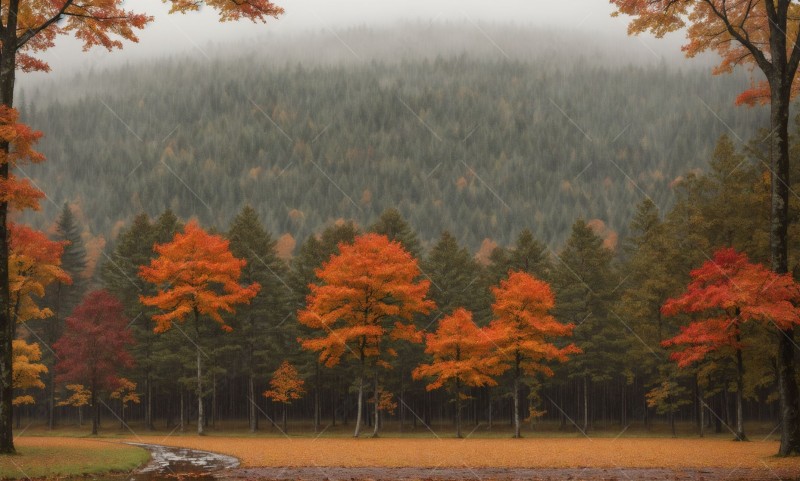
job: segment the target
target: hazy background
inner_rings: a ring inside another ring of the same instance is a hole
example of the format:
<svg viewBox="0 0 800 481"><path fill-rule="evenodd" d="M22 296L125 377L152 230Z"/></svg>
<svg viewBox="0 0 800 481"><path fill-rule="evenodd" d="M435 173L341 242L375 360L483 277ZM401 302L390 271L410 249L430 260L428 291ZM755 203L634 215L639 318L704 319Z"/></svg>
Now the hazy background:
<svg viewBox="0 0 800 481"><path fill-rule="evenodd" d="M80 44L71 38L60 38L56 47L48 51L44 57L53 67L53 74L73 73L77 70L111 67L127 62L188 52L211 56L216 47L231 44L249 49L268 48L270 40L282 43L288 39L311 35L328 34L366 27L378 29L398 23L429 24L457 24L470 26L484 36L487 43L500 54L509 46L509 38L502 41L487 31L487 26L510 24L517 28L549 29L559 33L574 31L591 40L595 36L603 37L606 45L634 53L638 51L646 57L671 59L680 55L679 48L683 36L677 33L665 40L656 40L647 35L629 38L626 33L627 18L611 18L612 6L605 0L574 0L554 2L550 0L503 0L492 2L473 0L408 0L403 2L380 0L278 0L287 12L278 20L270 20L266 26L245 21L220 23L214 11L207 9L187 14L168 14L168 6L160 0L127 1L126 8L153 16L154 20L140 35L140 43L126 45L122 51L109 52L96 47L87 54L81 51ZM339 46L355 58L362 58L361 52L341 38ZM41 79L45 74L27 75L28 81Z"/></svg>

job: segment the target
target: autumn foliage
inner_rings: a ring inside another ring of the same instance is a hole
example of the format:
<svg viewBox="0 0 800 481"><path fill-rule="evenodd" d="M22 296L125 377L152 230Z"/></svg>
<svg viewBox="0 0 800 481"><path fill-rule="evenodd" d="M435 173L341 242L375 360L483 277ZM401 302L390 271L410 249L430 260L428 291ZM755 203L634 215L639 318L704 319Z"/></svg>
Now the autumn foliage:
<svg viewBox="0 0 800 481"><path fill-rule="evenodd" d="M68 284L72 281L69 276L61 267L61 257L66 243L49 240L43 233L22 225L11 224L9 228L10 232L10 246L9 269L11 313L16 322L24 322L34 319L43 319L53 314L49 308L40 308L36 301L44 296L46 286L53 282Z"/></svg>
<svg viewBox="0 0 800 481"><path fill-rule="evenodd" d="M133 359L128 350L134 341L128 326L131 321L125 316L122 304L106 291L91 291L67 319L64 334L53 346L58 358L55 368L57 375L57 382L80 384L86 386L90 393L90 403L93 409L93 433L96 434L99 417L99 402L102 394L109 394L120 387L122 380L119 371L133 366Z"/></svg>
<svg viewBox="0 0 800 481"><path fill-rule="evenodd" d="M217 323L221 329L228 332L232 330L222 317L221 312L234 313L236 305L249 303L259 292L261 286L257 283L242 287L239 282L246 261L231 254L229 241L217 235L210 234L201 228L195 220L185 226L183 233L177 232L170 243L156 244L153 248L157 255L148 266L140 266L139 275L142 279L155 285L159 292L152 296L140 296L140 302L144 305L161 309L161 313L151 316L156 323L155 332L162 333L170 330L175 322L184 323L188 316L193 322L194 337L189 340L194 344L196 357L198 418L197 426L198 434L204 434L203 368L200 332L200 316L208 317Z"/></svg>
<svg viewBox="0 0 800 481"><path fill-rule="evenodd" d="M142 266L139 272L141 278L157 286L159 290L156 295L139 297L143 305L160 308L163 312L152 317L156 324L155 332L164 332L169 330L174 322L184 322L189 315L197 314L210 317L225 330L231 330L219 313L224 312L232 313L236 304L247 303L257 294L260 288L258 284L242 287L238 282L246 261L234 257L229 248L229 242L220 236L207 233L194 220L186 225L183 233L177 233L171 242L154 246L154 251L159 255L147 266Z"/></svg>
<svg viewBox="0 0 800 481"><path fill-rule="evenodd" d="M44 389L45 385L41 378L42 375L48 372L47 367L41 363L42 354L38 343L28 343L22 339L13 340L13 386L15 390ZM25 394L14 396L13 405L34 404L34 400L33 396Z"/></svg>
<svg viewBox="0 0 800 481"><path fill-rule="evenodd" d="M10 170L28 163L42 163L46 158L33 148L42 136L41 132L33 130L26 125L19 122L19 114L17 110L0 104L0 144L8 144L8 152L0 148L0 165L7 164ZM0 202L8 203L9 207L15 210L31 209L38 210L40 200L46 195L35 186L27 178L21 179L12 172L6 177L0 175Z"/></svg>
<svg viewBox="0 0 800 481"><path fill-rule="evenodd" d="M760 264L750 263L746 254L737 252L731 248L724 248L717 251L711 260L691 272L691 280L682 296L667 300L661 310L666 317L683 313L700 315L701 319L694 321L682 328L678 335L663 342L666 347L679 347L671 356L682 368L702 360L710 353L726 346L741 349L741 342L737 340L741 324L750 321L784 330L800 323L800 309L794 305L800 300L800 287L789 274L777 274Z"/></svg>
<svg viewBox="0 0 800 481"><path fill-rule="evenodd" d="M361 360L372 358L383 367L390 367L380 356L394 357L397 351L384 345L389 340L405 340L419 342L421 337L411 322L415 313L427 314L433 307L433 302L425 298L430 282L416 279L421 275L416 260L397 242L390 242L385 236L374 234L358 236L352 245L340 244L340 255L334 256L316 272L320 283L311 285L306 308L299 312L299 321L306 326L323 331L321 336L302 340L302 347L320 353L320 360L330 367L338 365L343 355L351 355Z"/></svg>
<svg viewBox="0 0 800 481"><path fill-rule="evenodd" d="M682 47L687 56L692 57L706 51L714 51L721 57L721 61L714 70L715 74L732 72L735 67L741 66L764 68L769 59L771 29L770 24L778 14L769 14L767 3L763 0L744 2L733 2L722 0L699 1L649 0L611 0L617 7L616 15L624 14L633 16L628 33L636 34L649 31L659 37L686 28L688 42ZM800 24L800 5L787 1L786 25L781 25L782 36L786 37L787 58L791 57ZM750 105L770 102L770 85L765 80L755 82L737 98L737 103ZM799 89L796 77L791 89L794 96Z"/></svg>
<svg viewBox="0 0 800 481"><path fill-rule="evenodd" d="M548 363L553 361L566 362L571 355L581 353L580 349L572 343L560 348L553 341L572 335L574 324L562 324L549 313L555 306L555 298L549 284L532 276L528 273L510 271L507 278L491 289L495 300L492 307L494 318L490 325L490 334L498 348L497 355L505 369L512 369L514 380L513 392L515 407L515 436L519 438L519 384L522 376L534 377L538 374L552 376L553 372Z"/></svg>
<svg viewBox="0 0 800 481"><path fill-rule="evenodd" d="M355 238L353 244L339 244L339 254L335 255L316 272L319 283L311 284L306 307L297 314L299 322L322 335L300 340L304 348L319 353L319 360L329 367L338 365L344 355L359 363L359 407L356 424L355 435L359 433L361 408L366 362L370 362L372 368L391 368L387 360L398 354L390 342L400 340L419 342L422 337L413 324L414 314L428 314L435 304L426 297L430 283L426 280L419 280L421 273L416 260L399 243L377 234L365 234ZM380 392L375 371L374 393ZM375 423L376 433L379 423Z"/></svg>
<svg viewBox="0 0 800 481"><path fill-rule="evenodd" d="M422 364L413 371L413 379L433 378L432 382L426 385L427 391L446 387L454 394L456 405L456 418L457 436L461 438L461 411L462 401L468 397L462 391L467 387L495 386L498 382L493 378L504 370L499 357L490 354L494 347L492 339L473 322L472 313L463 308L459 308L449 315L442 318L436 331L425 336L426 347L425 352L433 358L430 364Z"/></svg>
<svg viewBox="0 0 800 481"><path fill-rule="evenodd" d="M284 361L274 373L269 383L271 388L263 393L264 396L278 403L289 404L293 401L301 398L305 392L304 386L304 382L299 376L297 369L287 361Z"/></svg>
<svg viewBox="0 0 800 481"><path fill-rule="evenodd" d="M305 394L304 381L300 377L296 368L287 361L284 361L274 373L269 383L271 388L263 393L264 396L276 402L283 404L283 432L287 433L287 407L292 401L300 399Z"/></svg>

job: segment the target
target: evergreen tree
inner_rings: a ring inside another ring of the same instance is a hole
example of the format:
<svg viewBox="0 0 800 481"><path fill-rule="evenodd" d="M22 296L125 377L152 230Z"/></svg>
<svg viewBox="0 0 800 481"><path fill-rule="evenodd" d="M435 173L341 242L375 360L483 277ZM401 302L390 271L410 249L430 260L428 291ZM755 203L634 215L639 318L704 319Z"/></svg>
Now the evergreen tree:
<svg viewBox="0 0 800 481"><path fill-rule="evenodd" d="M249 305L239 308L235 317L232 335L227 337L241 359L244 373L247 379L249 428L252 433L258 429L258 417L256 400L260 398L256 386L256 377L275 370L278 366L277 361L296 351L293 347L295 323L288 321L291 311L291 291L289 287L289 272L284 262L278 258L275 250L276 242L263 226L253 208L246 205L233 221L227 235L230 240L230 249L234 256L247 261L239 281L245 284L258 283L262 288Z"/></svg>
<svg viewBox="0 0 800 481"><path fill-rule="evenodd" d="M71 315L74 308L81 302L82 298L88 287L88 280L85 274L87 263L87 252L81 234L83 229L79 224L69 205L65 203L56 222L56 230L55 241L67 241L62 257L62 268L72 279L72 283L55 282L48 286L45 298L45 304L53 311L53 316L38 323L41 338L47 346L52 346L62 335L65 319ZM54 368L56 360L51 350L47 349L44 354L43 360L48 369L48 429L53 429L55 422L55 389Z"/></svg>
<svg viewBox="0 0 800 481"><path fill-rule="evenodd" d="M572 342L584 352L574 357L569 366L569 377L578 378L582 385L583 397L583 433L589 429L589 389L591 383L609 381L620 374L622 362L619 355L624 350L625 330L624 321L611 310L615 289L618 283L612 266L613 252L603 246L603 240L580 218L573 224L572 233L559 257L554 276L554 285L557 293L556 316L562 323L571 323L575 325Z"/></svg>
<svg viewBox="0 0 800 481"><path fill-rule="evenodd" d="M445 230L431 250L428 256L422 264L422 272L431 282L430 298L435 301L439 311L433 315L435 319L439 314L446 315L461 307L471 310L477 310L479 306L481 284L480 280L480 267L467 249L460 246L453 235ZM429 328L435 330L436 326Z"/></svg>
<svg viewBox="0 0 800 481"><path fill-rule="evenodd" d="M376 222L368 228L369 231L387 236L391 240L397 241L401 243L406 251L418 258L421 253L420 244L416 233L396 208L389 208L384 211Z"/></svg>
<svg viewBox="0 0 800 481"><path fill-rule="evenodd" d="M122 303L126 314L131 320L130 328L136 342L130 350L136 362L141 379L139 385L143 387L145 400L145 425L148 430L153 430L153 372L156 367L154 356L155 343L159 340L154 332L151 317L155 312L151 309L144 306L139 302L139 295L154 295L153 287L141 279L138 275L139 267L148 264L154 256L153 247L155 240L155 227L145 213L136 216L130 226L120 232L113 251L102 265L100 275L106 289Z"/></svg>

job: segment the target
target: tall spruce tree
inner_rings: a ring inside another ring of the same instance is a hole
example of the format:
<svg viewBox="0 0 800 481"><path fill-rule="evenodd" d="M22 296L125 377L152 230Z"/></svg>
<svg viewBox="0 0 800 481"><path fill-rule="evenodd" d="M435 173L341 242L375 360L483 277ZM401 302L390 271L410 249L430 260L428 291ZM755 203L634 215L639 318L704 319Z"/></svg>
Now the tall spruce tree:
<svg viewBox="0 0 800 481"><path fill-rule="evenodd" d="M621 361L619 355L623 348L626 328L621 318L612 311L612 304L618 280L612 265L614 254L603 245L603 241L584 220L579 219L573 225L571 235L560 255L555 269L553 282L556 289L556 316L561 322L575 324L572 342L582 350L583 354L575 356L568 366L569 377L579 379L583 396L582 429L585 433L590 427L590 402L589 390L593 383L609 381L621 373Z"/></svg>
<svg viewBox="0 0 800 481"><path fill-rule="evenodd" d="M39 335L47 346L51 346L62 336L65 319L70 316L73 310L80 302L88 286L88 280L86 276L87 258L87 252L81 234L83 230L69 205L65 203L56 222L55 240L66 242L62 258L62 269L69 274L72 280L70 284L55 282L46 288L45 303L53 312L53 316L37 323ZM53 429L55 425L55 355L52 350L46 349L43 355L43 360L48 369L47 395L48 429Z"/></svg>
<svg viewBox="0 0 800 481"><path fill-rule="evenodd" d="M406 251L410 253L415 257L419 257L421 253L420 244L416 233L396 208L389 208L384 211L376 222L369 227L369 231L387 236L391 240L400 242Z"/></svg>
<svg viewBox="0 0 800 481"><path fill-rule="evenodd" d="M232 222L227 235L230 241L230 248L235 257L247 260L247 264L242 270L241 282L245 284L257 283L262 286L259 293L249 304L238 309L233 322L233 333L229 337L242 361L243 373L247 378L249 431L255 432L258 428L257 400L261 398L260 391L256 389L257 377L261 378L278 367L278 360L285 359L287 354L297 352L291 342L297 337L293 331L296 324L288 320L292 308L289 272L287 266L276 254L276 242L266 230L252 207L246 205Z"/></svg>

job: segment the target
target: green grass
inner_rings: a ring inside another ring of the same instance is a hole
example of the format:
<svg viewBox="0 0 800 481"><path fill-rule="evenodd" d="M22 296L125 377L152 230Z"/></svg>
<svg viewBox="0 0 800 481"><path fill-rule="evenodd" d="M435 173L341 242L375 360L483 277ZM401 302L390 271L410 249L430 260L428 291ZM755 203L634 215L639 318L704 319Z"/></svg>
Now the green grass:
<svg viewBox="0 0 800 481"><path fill-rule="evenodd" d="M94 475L107 473L131 471L147 462L149 455L145 450L137 447L96 441L77 442L64 438L20 438L16 441L18 454L0 456L0 479L50 478L68 476Z"/></svg>

